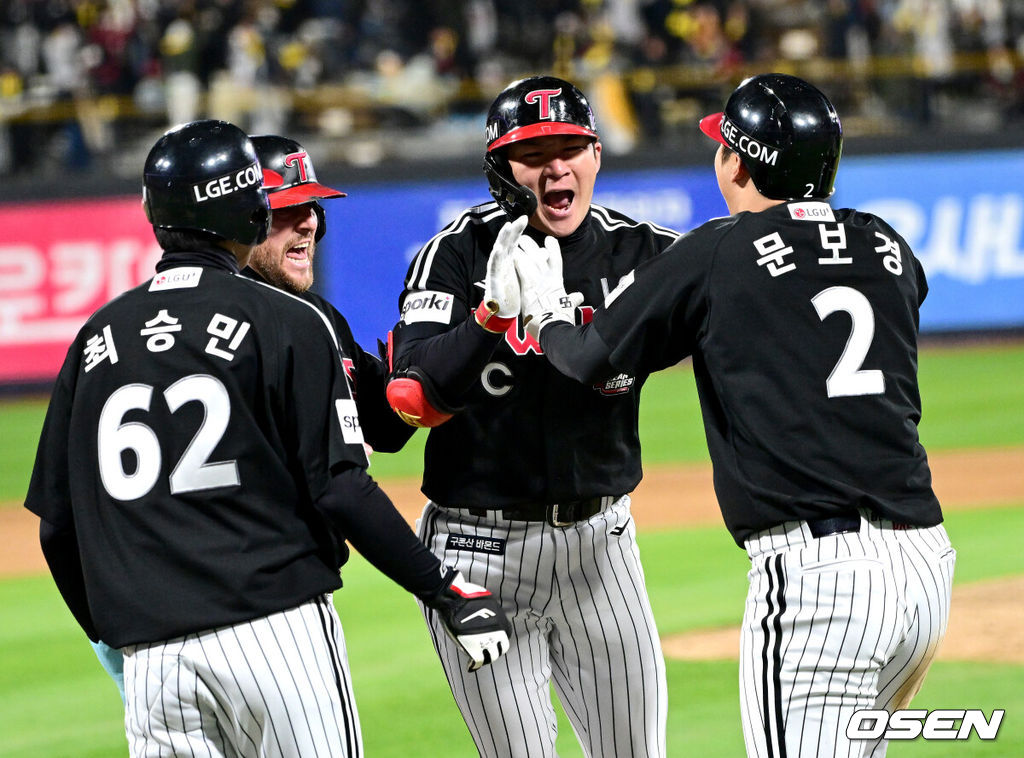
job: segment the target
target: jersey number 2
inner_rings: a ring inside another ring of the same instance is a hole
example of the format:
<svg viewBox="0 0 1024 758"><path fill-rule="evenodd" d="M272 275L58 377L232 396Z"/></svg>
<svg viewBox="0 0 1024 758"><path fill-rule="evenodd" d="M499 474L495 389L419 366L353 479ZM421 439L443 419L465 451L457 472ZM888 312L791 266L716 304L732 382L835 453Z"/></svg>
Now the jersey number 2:
<svg viewBox="0 0 1024 758"><path fill-rule="evenodd" d="M883 372L877 369L866 370L860 369L873 340L875 325L873 310L867 298L858 290L844 286L834 286L819 292L811 300L821 321L836 311L844 311L851 316L851 331L844 350L826 381L826 388L829 398L882 394L885 388Z"/></svg>
<svg viewBox="0 0 1024 758"><path fill-rule="evenodd" d="M125 414L132 410L149 411L154 387L144 384L129 384L121 387L111 394L101 411L98 427L98 463L103 486L111 497L120 501L134 500L147 494L157 483L162 465L162 454L159 441L153 429L140 422L122 423ZM170 474L169 483L172 494L236 485L240 483L236 461L206 462L224 434L230 419L230 398L224 385L215 377L197 374L184 377L166 389L163 395L170 411L174 413L189 401L203 404L204 416L202 423ZM135 455L134 473L125 472L122 454L130 449Z"/></svg>

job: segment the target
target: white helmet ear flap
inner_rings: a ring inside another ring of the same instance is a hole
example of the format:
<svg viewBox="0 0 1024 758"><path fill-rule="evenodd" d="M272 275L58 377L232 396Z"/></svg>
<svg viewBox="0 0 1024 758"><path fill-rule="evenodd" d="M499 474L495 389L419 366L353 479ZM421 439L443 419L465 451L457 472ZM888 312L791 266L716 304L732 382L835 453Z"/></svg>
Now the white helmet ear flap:
<svg viewBox="0 0 1024 758"><path fill-rule="evenodd" d="M530 217L536 211L538 203L536 196L531 190L515 181L509 161L505 156L495 152L488 152L485 156L483 169L488 181L490 193L499 206L512 221L523 215Z"/></svg>

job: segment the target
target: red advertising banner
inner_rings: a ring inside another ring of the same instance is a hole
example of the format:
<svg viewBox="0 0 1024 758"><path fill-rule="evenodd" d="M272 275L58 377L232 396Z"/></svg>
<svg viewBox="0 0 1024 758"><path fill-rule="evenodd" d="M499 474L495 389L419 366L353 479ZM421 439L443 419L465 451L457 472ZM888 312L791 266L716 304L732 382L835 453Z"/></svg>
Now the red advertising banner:
<svg viewBox="0 0 1024 758"><path fill-rule="evenodd" d="M0 382L27 382L51 379L57 375L69 345L89 315L118 294L152 277L160 251L141 206L141 198L130 198L32 203L0 206Z"/></svg>

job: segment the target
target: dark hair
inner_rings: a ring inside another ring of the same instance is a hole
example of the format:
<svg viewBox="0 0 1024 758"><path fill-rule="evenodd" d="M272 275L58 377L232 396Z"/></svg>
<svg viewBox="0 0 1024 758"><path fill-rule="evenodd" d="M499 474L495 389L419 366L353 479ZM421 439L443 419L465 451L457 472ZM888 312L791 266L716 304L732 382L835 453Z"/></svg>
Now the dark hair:
<svg viewBox="0 0 1024 758"><path fill-rule="evenodd" d="M158 228L154 227L153 231L159 245L165 252L186 251L197 251L208 250L212 248L223 251L224 249L220 244L225 239L210 233L194 230Z"/></svg>

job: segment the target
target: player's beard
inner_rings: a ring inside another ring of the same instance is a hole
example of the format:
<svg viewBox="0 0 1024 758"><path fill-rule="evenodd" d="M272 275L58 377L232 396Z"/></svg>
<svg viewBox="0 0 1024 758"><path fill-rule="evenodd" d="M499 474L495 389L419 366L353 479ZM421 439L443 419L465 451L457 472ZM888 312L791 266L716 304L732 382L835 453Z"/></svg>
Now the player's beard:
<svg viewBox="0 0 1024 758"><path fill-rule="evenodd" d="M248 265L256 271L269 283L273 286L299 296L311 287L313 281L312 268L315 251L315 241L310 240L307 252L310 267L308 278L299 281L285 272L284 267L288 261L287 252L292 246L284 247L272 246L267 243L263 243L253 249Z"/></svg>

